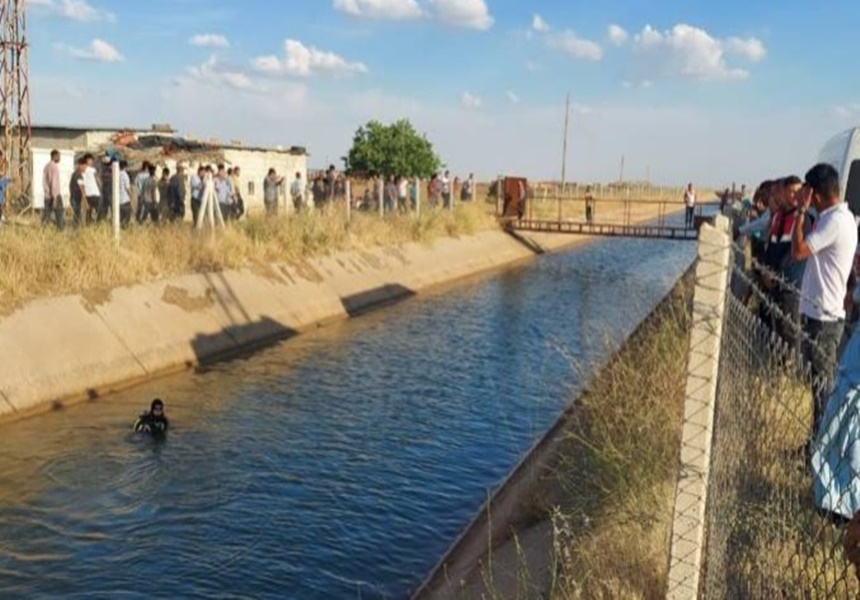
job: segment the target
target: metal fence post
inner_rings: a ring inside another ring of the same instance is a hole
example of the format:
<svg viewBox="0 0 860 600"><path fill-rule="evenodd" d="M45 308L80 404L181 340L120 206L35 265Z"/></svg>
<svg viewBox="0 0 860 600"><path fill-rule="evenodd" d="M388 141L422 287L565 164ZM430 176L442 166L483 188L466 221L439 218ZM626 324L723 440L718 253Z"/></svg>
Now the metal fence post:
<svg viewBox="0 0 860 600"><path fill-rule="evenodd" d="M420 217L421 197L421 179L416 177L414 181L415 189L415 206L416 218Z"/></svg>
<svg viewBox="0 0 860 600"><path fill-rule="evenodd" d="M711 448L716 399L718 374L731 252L731 243L728 231L728 220L722 216L717 216L714 228L706 223L701 229L698 248L693 305L693 321L690 336L679 474L676 489L669 561L667 598L674 600L692 600L697 598L704 557L706 504L710 471Z"/></svg>
<svg viewBox="0 0 860 600"><path fill-rule="evenodd" d="M376 191L379 212L379 216L384 218L384 204L385 182L385 178L378 178L379 184Z"/></svg>

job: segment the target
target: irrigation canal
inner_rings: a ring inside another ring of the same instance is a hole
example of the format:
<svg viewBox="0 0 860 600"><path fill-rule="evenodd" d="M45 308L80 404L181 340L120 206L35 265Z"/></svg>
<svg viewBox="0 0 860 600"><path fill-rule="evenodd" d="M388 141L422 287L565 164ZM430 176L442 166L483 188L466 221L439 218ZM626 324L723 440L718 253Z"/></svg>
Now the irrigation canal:
<svg viewBox="0 0 860 600"><path fill-rule="evenodd" d="M694 258L692 243L626 239L606 239L401 304L293 339L253 355L195 373L182 373L115 396L3 427L0 445L0 598L402 598L415 587L529 445L546 430L582 384L580 369L606 360L609 345L621 341L667 291ZM157 447L129 435L130 423L155 395L165 399L173 428L166 443Z"/></svg>

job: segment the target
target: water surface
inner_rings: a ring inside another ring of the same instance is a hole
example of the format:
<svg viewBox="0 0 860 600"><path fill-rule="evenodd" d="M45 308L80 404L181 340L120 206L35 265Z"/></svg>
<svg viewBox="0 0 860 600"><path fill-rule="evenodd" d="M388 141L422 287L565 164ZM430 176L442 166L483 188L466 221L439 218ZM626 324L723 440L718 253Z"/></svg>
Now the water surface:
<svg viewBox="0 0 860 600"><path fill-rule="evenodd" d="M525 450L549 427L583 382L573 364L595 364L646 315L693 259L694 246L690 243L610 239L563 254L545 256L525 266L411 300L364 317L281 343L273 348L196 373L179 374L121 394L3 428L0 444L0 598L402 598L415 587ZM129 434L130 423L155 394L165 399L173 428L165 445L152 445Z"/></svg>

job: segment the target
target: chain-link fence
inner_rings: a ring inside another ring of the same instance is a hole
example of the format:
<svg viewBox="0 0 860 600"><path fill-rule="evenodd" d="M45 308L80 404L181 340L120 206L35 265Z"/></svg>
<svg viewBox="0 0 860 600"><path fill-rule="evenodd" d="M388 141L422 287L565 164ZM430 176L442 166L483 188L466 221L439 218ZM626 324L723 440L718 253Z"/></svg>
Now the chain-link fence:
<svg viewBox="0 0 860 600"><path fill-rule="evenodd" d="M801 295L795 284L750 258L749 249L734 245L727 271L729 283L724 299L723 315L705 510L705 542L698 597L719 598L860 598L860 588L843 550L843 538L851 497L860 498L860 481L851 467L854 443L860 447L860 416L851 397L842 399L839 388L820 415L819 435L814 435L813 416L816 391L826 401L832 375L823 361L823 344L805 333L796 314Z"/></svg>

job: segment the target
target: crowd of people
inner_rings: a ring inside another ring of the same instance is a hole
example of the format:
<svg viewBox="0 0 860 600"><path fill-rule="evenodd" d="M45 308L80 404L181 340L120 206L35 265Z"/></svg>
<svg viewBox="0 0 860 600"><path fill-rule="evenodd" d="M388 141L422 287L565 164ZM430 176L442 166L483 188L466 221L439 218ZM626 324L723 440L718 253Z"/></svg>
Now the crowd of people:
<svg viewBox="0 0 860 600"><path fill-rule="evenodd" d="M852 314L855 279L854 266L858 240L858 226L856 218L841 198L838 172L829 164L817 164L808 171L803 179L795 175L764 181L758 186L751 201L744 200L741 207L732 209L741 216L736 221L735 238L743 241L748 240L751 257L750 271L761 294L758 304L759 317L810 367L813 382L813 437L819 429L846 330L846 320ZM741 294L744 300L750 300L753 293L748 289Z"/></svg>
<svg viewBox="0 0 860 600"><path fill-rule="evenodd" d="M106 220L112 209L112 163L119 162L119 214L122 227L128 227L133 220L139 224L184 221L189 202L193 221L197 221L209 178L213 180L214 196L224 221L236 220L246 214L245 200L240 182L242 172L239 166L201 165L189 175L185 164L179 161L175 171L144 161L140 169L131 176L128 161L106 158L98 170L94 154L85 154L77 160L68 188L64 188L59 169L60 151L54 150L43 172L44 208L42 215L43 225L54 223L60 230L65 227L66 197L71 209L74 226L91 225ZM326 170L311 175L306 183L298 171L288 185L285 177L270 168L263 182L263 203L268 216L278 215L281 195L288 197L295 213L311 208L323 210L332 203L345 201L347 194L347 178L332 165ZM353 209L378 212L380 202L385 213L415 211L418 203L418 180L400 176L381 177L375 173L364 185L363 194L351 189ZM448 171L441 175L434 175L427 183L426 197L431 208L452 206L452 197L459 193L460 200L466 202L473 199L476 185L472 174L463 183L457 178L451 181ZM0 195L9 181L4 177L0 182Z"/></svg>

